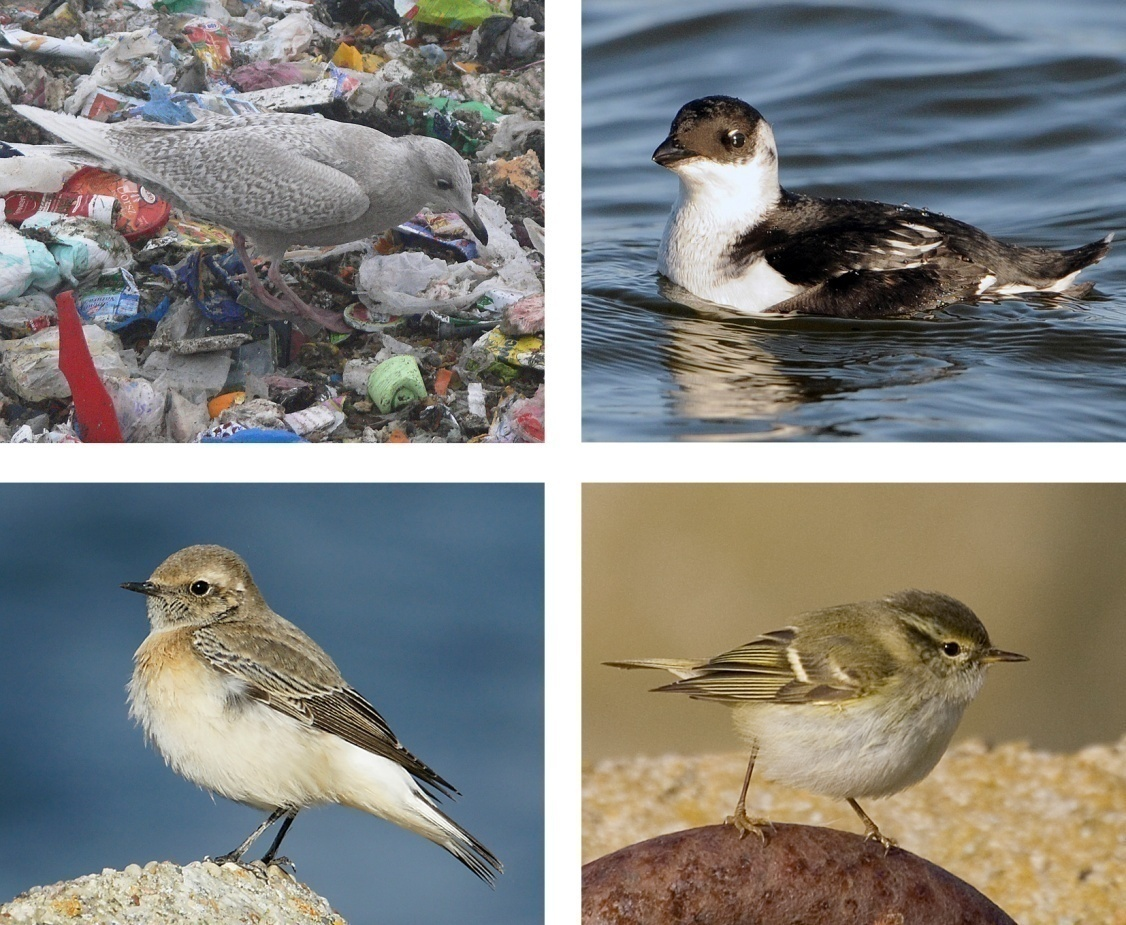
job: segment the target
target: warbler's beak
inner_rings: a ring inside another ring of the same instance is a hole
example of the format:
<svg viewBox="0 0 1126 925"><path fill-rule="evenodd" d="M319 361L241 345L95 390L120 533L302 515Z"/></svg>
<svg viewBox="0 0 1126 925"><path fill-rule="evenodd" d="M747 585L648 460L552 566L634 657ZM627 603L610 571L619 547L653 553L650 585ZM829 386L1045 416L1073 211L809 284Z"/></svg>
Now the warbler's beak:
<svg viewBox="0 0 1126 925"><path fill-rule="evenodd" d="M151 596L155 596L159 594L160 588L149 580L144 582L125 582L120 585L121 588Z"/></svg>
<svg viewBox="0 0 1126 925"><path fill-rule="evenodd" d="M991 648L984 653L981 660L985 663L1004 662L1023 662L1029 660L1027 656L994 648Z"/></svg>

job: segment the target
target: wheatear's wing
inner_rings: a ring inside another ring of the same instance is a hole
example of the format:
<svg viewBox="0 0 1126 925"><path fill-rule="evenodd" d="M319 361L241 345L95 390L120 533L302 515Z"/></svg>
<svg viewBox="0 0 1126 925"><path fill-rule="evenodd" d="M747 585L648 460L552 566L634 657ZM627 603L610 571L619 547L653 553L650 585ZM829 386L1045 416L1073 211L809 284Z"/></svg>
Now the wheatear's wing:
<svg viewBox="0 0 1126 925"><path fill-rule="evenodd" d="M268 634L249 631L245 624L224 624L220 622L196 629L192 634L192 644L197 653L216 669L237 679L245 685L245 694L306 725L338 736L351 744L398 763L420 781L451 797L459 791L407 750L400 742L382 717L368 701L346 683L328 655L301 631L287 622L280 627L272 625Z"/></svg>

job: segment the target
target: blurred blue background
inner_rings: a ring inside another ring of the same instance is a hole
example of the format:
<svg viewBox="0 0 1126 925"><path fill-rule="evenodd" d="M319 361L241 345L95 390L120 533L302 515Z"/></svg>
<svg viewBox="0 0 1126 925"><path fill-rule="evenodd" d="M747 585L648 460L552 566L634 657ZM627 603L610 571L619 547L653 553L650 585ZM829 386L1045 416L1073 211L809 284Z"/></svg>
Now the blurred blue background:
<svg viewBox="0 0 1126 925"><path fill-rule="evenodd" d="M494 893L444 850L413 834L358 811L334 806L305 810L287 835L283 852L296 862L298 875L349 921L490 923L543 920L543 491L540 485L0 485L6 529L0 539L0 709L3 749L0 765L0 903L33 886L151 860L191 861L232 850L265 817L259 812L208 794L168 770L127 716L125 688L136 649L149 631L143 597L119 589L120 582L144 580L172 552L197 542L226 545L243 556L269 605L310 634L334 658L346 679L374 704L407 747L464 794L444 809L499 856L506 868ZM268 845L273 829L253 851L258 858Z"/></svg>

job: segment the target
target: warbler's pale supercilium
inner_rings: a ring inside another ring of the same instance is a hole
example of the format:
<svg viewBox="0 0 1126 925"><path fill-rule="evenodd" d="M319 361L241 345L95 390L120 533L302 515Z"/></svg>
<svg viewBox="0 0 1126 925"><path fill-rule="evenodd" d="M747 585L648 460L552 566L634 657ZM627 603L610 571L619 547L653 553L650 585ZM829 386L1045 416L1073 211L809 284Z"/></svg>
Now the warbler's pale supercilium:
<svg viewBox="0 0 1126 925"><path fill-rule="evenodd" d="M285 816L263 863L282 863L274 856L298 811L315 804L340 803L386 819L440 845L491 886L502 867L495 855L435 806L435 794L456 795L454 787L406 749L374 707L346 682L329 656L299 628L270 610L241 557L219 546L191 546L168 557L146 582L127 582L121 587L147 595L151 631L135 655L135 670L129 688L131 713L171 767L184 777L216 793L271 813L270 817L235 850L217 860L238 862L263 830Z"/></svg>
<svg viewBox="0 0 1126 925"><path fill-rule="evenodd" d="M752 771L758 767L764 777L799 789L847 800L865 824L866 834L890 848L893 844L858 805L857 798L887 796L918 782L931 771L945 751L965 709L981 689L989 663L1027 661L1025 656L994 648L982 623L966 605L942 593L906 590L878 600L843 605L806 613L789 625L708 660L654 659L607 662L617 668L663 668L683 679L655 689L730 705L738 732L752 748L744 784L733 815L727 819L743 834L753 831L765 840L769 821L747 817L745 802Z"/></svg>

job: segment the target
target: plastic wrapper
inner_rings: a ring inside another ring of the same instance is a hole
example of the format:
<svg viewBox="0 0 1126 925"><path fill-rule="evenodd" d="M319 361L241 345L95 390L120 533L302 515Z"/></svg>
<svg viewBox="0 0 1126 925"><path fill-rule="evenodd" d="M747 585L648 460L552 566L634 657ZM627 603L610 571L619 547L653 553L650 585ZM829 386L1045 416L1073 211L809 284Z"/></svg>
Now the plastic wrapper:
<svg viewBox="0 0 1126 925"><path fill-rule="evenodd" d="M218 393L223 388L230 372L232 359L228 353L211 353L183 356L154 350L146 359L142 367L144 375L153 380L156 386L177 391L187 399L194 402L202 401Z"/></svg>
<svg viewBox="0 0 1126 925"><path fill-rule="evenodd" d="M113 226L118 205L114 198L107 196L75 193L64 190L49 194L19 191L8 194L5 198L5 217L10 224L18 226L33 215L54 215L90 218L102 224Z"/></svg>
<svg viewBox="0 0 1126 925"><path fill-rule="evenodd" d="M0 301L6 301L21 296L30 289L51 290L58 286L61 281L59 269L47 247L40 242L23 236L10 225L0 222Z"/></svg>
<svg viewBox="0 0 1126 925"><path fill-rule="evenodd" d="M320 435L327 435L344 423L347 418L342 411L343 398L334 396L308 408L285 414L285 421L293 432L301 436Z"/></svg>
<svg viewBox="0 0 1126 925"><path fill-rule="evenodd" d="M40 213L30 216L22 225L25 237L30 230L44 232L51 238L47 246L63 279L75 286L103 271L132 266L132 252L122 236L111 228L90 219L59 216Z"/></svg>
<svg viewBox="0 0 1126 925"><path fill-rule="evenodd" d="M542 337L534 336L511 337L498 328L481 337L474 345L474 349L482 351L496 360L512 366L534 369L543 371L545 367L544 356L544 341Z"/></svg>
<svg viewBox="0 0 1126 925"><path fill-rule="evenodd" d="M145 28L113 36L108 46L100 55L90 74L77 81L74 93L67 99L63 110L73 115L83 111L85 105L91 96L100 91L117 90L133 82L145 84L167 77L171 79L175 69L169 66L166 75L157 65L156 57L161 54L161 46L169 44L154 29Z"/></svg>
<svg viewBox="0 0 1126 925"><path fill-rule="evenodd" d="M545 435L544 401L542 385L531 399L515 396L507 400L498 408L486 442L513 443L543 443Z"/></svg>
<svg viewBox="0 0 1126 925"><path fill-rule="evenodd" d="M154 442L161 440L166 400L166 393L144 378L130 378L124 379L110 378L104 382L111 397L124 441L128 443Z"/></svg>
<svg viewBox="0 0 1126 925"><path fill-rule="evenodd" d="M56 326L14 341L0 342L3 347L0 368L6 390L29 402L71 397L71 389L59 367L59 330ZM95 369L103 380L109 377L128 377L131 371L124 361L120 343L116 335L95 325L83 325L81 329L92 357Z"/></svg>
<svg viewBox="0 0 1126 925"><path fill-rule="evenodd" d="M226 69L231 61L231 42L226 26L214 19L204 18L194 18L183 25L182 31L196 55L210 72L217 72Z"/></svg>
<svg viewBox="0 0 1126 925"><path fill-rule="evenodd" d="M63 39L31 33L17 26L9 25L0 30L0 38L9 46L31 54L40 55L62 61L71 61L80 70L91 70L100 58L102 53L101 49L77 36Z"/></svg>
<svg viewBox="0 0 1126 925"><path fill-rule="evenodd" d="M33 291L17 297L0 301L0 328L18 337L25 336L52 326L56 319L56 311L53 299L45 293Z"/></svg>
<svg viewBox="0 0 1126 925"><path fill-rule="evenodd" d="M288 15L272 25L261 39L243 43L242 48L243 53L254 59L277 62L294 60L301 56L311 45L315 32L313 19L307 11L300 11Z"/></svg>
<svg viewBox="0 0 1126 925"><path fill-rule="evenodd" d="M83 288L76 298L77 312L86 321L96 323L111 330L119 329L136 319L140 312L140 295L134 276L127 270L119 268L102 274L91 284Z"/></svg>
<svg viewBox="0 0 1126 925"><path fill-rule="evenodd" d="M396 9L404 18L415 19L421 23L440 26L451 29L470 29L479 25L486 19L493 16L511 16L511 7L510 0L412 0L396 0Z"/></svg>
<svg viewBox="0 0 1126 925"><path fill-rule="evenodd" d="M58 192L78 168L70 162L58 157L28 154L27 156L5 157L0 163L0 195L6 196L13 191L20 191L42 193Z"/></svg>

